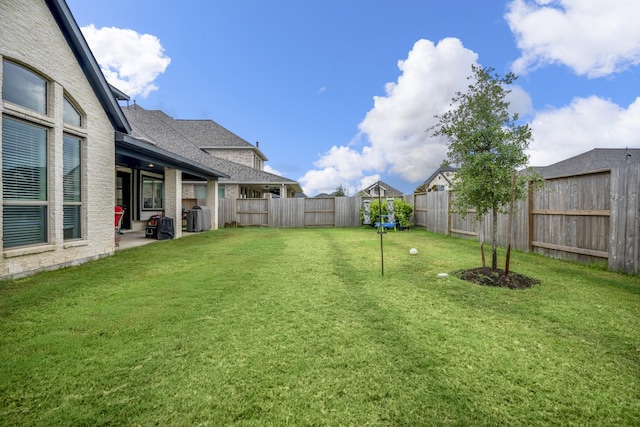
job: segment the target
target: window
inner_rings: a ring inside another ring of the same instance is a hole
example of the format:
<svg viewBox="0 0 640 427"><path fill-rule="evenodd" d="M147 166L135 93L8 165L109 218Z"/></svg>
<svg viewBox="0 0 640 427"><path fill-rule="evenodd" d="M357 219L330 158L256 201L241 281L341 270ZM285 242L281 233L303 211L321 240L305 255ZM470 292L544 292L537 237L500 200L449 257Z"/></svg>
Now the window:
<svg viewBox="0 0 640 427"><path fill-rule="evenodd" d="M163 209L163 183L162 179L146 176L142 176L142 187L143 209Z"/></svg>
<svg viewBox="0 0 640 427"><path fill-rule="evenodd" d="M81 126L81 115L77 110L65 96L63 106L63 119L64 123L79 127Z"/></svg>
<svg viewBox="0 0 640 427"><path fill-rule="evenodd" d="M81 140L77 138L66 135L63 136L63 201L64 205L63 209L64 213L63 219L64 239L78 239L82 237L81 216L82 209L81 200Z"/></svg>
<svg viewBox="0 0 640 427"><path fill-rule="evenodd" d="M3 247L8 248L47 242L47 206L48 202L47 181L47 129L6 117L2 118L2 166L3 188Z"/></svg>
<svg viewBox="0 0 640 427"><path fill-rule="evenodd" d="M206 199L207 197L207 186L205 185L195 185L195 195L196 199Z"/></svg>
<svg viewBox="0 0 640 427"><path fill-rule="evenodd" d="M48 82L39 75L20 65L6 60L2 62L2 100L7 101L2 118L2 142L3 248L7 249L50 242L50 227L53 214L62 215L63 233L64 240L83 238L82 171L82 139L62 131L77 132L68 125L79 127L83 123L80 111L67 96L63 97L63 108L48 111ZM62 178L62 202L53 206L48 189L51 184L48 177L53 174ZM50 141L55 141L62 134L62 164L56 163L56 158L48 156ZM10 103L50 117L41 117L21 111ZM55 124L61 117L66 129L58 129ZM41 123L50 123L45 128Z"/></svg>
<svg viewBox="0 0 640 427"><path fill-rule="evenodd" d="M224 199L225 197L225 186L223 185L219 185L218 188L218 198L220 199Z"/></svg>
<svg viewBox="0 0 640 427"><path fill-rule="evenodd" d="M46 105L47 93L47 84L45 80L36 74L19 65L7 61L3 61L3 72L2 95L2 99L43 114L47 113Z"/></svg>

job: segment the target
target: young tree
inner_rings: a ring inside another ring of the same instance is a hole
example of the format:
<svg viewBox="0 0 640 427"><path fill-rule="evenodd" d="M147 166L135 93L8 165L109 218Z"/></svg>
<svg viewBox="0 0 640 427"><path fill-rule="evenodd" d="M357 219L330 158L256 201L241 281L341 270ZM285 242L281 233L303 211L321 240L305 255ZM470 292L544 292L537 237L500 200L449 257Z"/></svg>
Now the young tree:
<svg viewBox="0 0 640 427"><path fill-rule="evenodd" d="M347 196L347 191L345 187L341 184L336 188L336 191L334 192L334 196L338 197L342 197Z"/></svg>
<svg viewBox="0 0 640 427"><path fill-rule="evenodd" d="M467 78L472 81L466 93L457 92L452 101L452 109L441 115L435 117L440 121L434 128L434 135L442 135L448 138L447 154L450 161L459 167L454 178L455 198L452 209L464 218L470 209L475 209L475 217L478 221L490 212L492 213L491 241L492 245L492 269L497 269L497 225L498 213L506 213L510 200L522 200L527 194L527 177L519 176L512 183L512 177L516 170L527 165L528 157L525 153L532 139L531 130L527 124L518 124L518 114L510 115L508 111L509 103L505 98L509 92L505 87L513 83L518 77L510 72L502 78L492 69L473 65L472 70L473 74Z"/></svg>

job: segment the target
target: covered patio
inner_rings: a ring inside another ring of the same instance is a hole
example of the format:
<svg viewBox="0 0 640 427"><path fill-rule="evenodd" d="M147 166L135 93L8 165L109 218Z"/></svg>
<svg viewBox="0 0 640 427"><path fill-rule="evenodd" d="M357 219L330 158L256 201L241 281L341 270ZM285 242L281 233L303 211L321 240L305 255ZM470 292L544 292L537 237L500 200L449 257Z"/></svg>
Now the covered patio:
<svg viewBox="0 0 640 427"><path fill-rule="evenodd" d="M174 238L181 238L184 233L180 226L183 214L182 197L182 182L198 180L206 185L207 192L206 203L211 209L211 230L218 227L217 212L218 179L227 175L191 159L167 151L146 140L135 138L126 134L116 133L116 184L115 205L124 207L124 216L120 227L123 232L120 249L125 246L147 244L156 239L144 238L145 223L155 214L173 218L176 224Z"/></svg>

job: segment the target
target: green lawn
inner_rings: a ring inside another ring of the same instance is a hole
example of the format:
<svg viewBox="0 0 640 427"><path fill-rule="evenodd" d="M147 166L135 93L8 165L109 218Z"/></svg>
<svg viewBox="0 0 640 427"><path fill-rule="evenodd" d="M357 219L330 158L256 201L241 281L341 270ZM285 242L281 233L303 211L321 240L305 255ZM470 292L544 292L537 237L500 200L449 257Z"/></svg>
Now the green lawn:
<svg viewBox="0 0 640 427"><path fill-rule="evenodd" d="M226 229L117 252L116 256L76 267L0 283L0 425L188 425L291 426L556 425L637 426L640 422L640 278L522 253L512 255L512 271L539 279L541 284L525 290L480 287L452 277L438 278L438 273L480 266L478 243L419 231L390 232L384 236L385 275L381 275L380 237L371 229ZM419 248L418 256L408 254L411 247Z"/></svg>

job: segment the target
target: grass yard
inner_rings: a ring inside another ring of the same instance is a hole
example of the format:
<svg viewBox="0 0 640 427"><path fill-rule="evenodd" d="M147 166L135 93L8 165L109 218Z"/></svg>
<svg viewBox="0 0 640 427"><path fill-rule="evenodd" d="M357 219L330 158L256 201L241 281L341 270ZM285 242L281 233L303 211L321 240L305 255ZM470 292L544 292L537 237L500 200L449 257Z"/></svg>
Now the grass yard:
<svg viewBox="0 0 640 427"><path fill-rule="evenodd" d="M484 287L437 274L480 266L478 243L419 231L390 232L384 236L384 277L381 273L380 239L373 229L225 229L118 252L115 256L81 266L0 283L0 425L54 426L115 425L293 426L546 425L638 426L640 422L640 278L517 252L512 255L512 271L540 280L541 284L525 290ZM419 248L417 256L408 255L411 247Z"/></svg>

